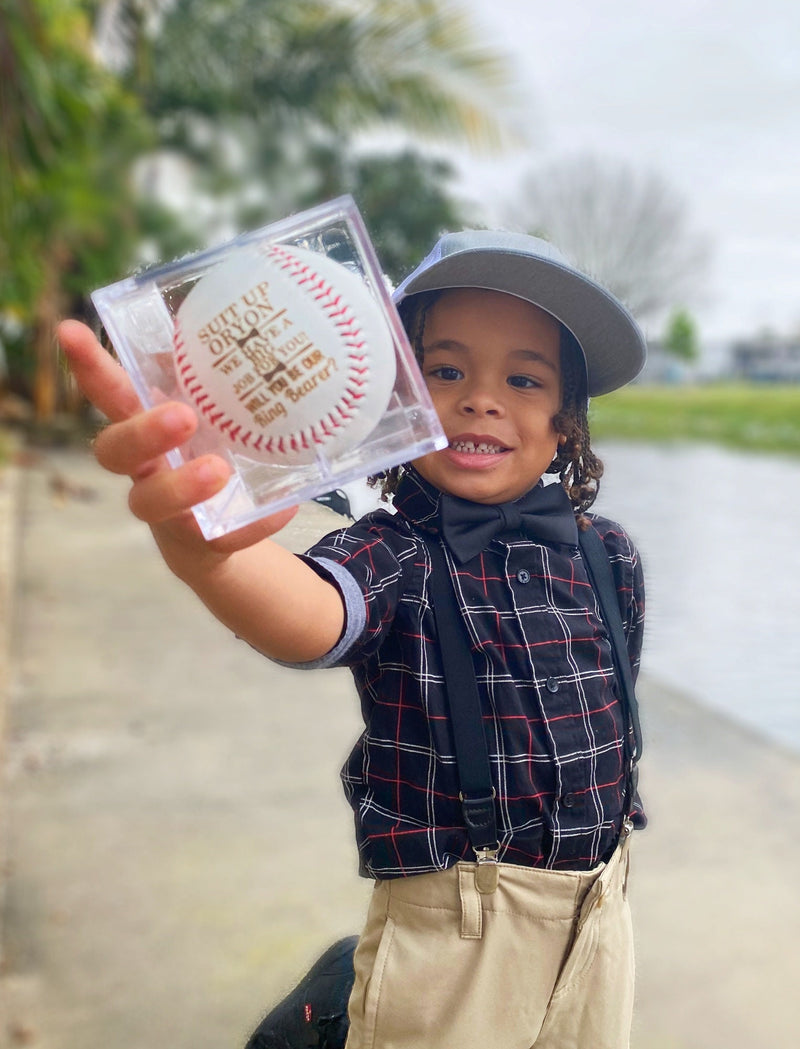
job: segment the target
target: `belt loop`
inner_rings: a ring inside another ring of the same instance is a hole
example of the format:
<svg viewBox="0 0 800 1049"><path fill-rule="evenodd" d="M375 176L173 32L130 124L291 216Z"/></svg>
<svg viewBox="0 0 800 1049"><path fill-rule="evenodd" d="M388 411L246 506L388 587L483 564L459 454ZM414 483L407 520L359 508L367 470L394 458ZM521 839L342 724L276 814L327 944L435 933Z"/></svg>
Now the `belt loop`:
<svg viewBox="0 0 800 1049"><path fill-rule="evenodd" d="M472 939L482 939L482 901L476 885L476 868L472 865L458 865L459 891L461 906L461 938Z"/></svg>

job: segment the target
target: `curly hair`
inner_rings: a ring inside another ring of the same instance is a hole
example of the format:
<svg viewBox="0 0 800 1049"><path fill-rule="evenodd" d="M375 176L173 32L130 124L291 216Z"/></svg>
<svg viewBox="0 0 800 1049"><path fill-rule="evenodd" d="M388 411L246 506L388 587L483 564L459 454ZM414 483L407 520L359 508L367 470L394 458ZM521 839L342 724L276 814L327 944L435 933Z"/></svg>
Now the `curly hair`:
<svg viewBox="0 0 800 1049"><path fill-rule="evenodd" d="M582 520L582 515L595 501L604 469L602 461L592 451L588 414L587 378L584 357L577 340L565 326L560 325L560 357L562 380L561 408L553 420L555 429L566 438L546 472L557 475L579 517L579 523L585 527L589 523Z"/></svg>
<svg viewBox="0 0 800 1049"><path fill-rule="evenodd" d="M557 474L578 516L579 526L586 527L588 520L583 519L584 512L589 509L597 497L604 464L591 449L588 414L587 378L583 354L576 339L564 325L560 325L560 357L562 384L561 408L553 420L554 427L565 439L559 446L557 453L546 472L550 474ZM406 299L400 304L399 313L417 361L421 366L424 354L423 340L428 311L443 292L434 291L417 294ZM397 466L368 478L369 485L379 488L384 501L395 494L404 466Z"/></svg>

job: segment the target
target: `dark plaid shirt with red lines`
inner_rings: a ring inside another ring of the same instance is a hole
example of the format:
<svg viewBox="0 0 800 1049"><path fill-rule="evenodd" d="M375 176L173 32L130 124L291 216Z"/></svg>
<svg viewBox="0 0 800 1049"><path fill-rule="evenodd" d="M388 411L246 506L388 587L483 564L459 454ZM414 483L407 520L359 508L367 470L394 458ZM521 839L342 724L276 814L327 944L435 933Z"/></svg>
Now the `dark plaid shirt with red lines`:
<svg viewBox="0 0 800 1049"><path fill-rule="evenodd" d="M620 830L624 805L623 720L608 637L577 546L539 544L516 533L493 540L485 551L460 567L451 562L456 590L467 623L489 745L503 862L562 870L588 870L611 852ZM323 659L303 667L348 665L354 675L366 726L341 775L354 812L363 875L388 878L432 872L473 857L461 819L456 763L428 582L431 561L418 529L435 531L439 493L412 470L405 473L394 501L395 514L381 509L318 542L306 556L311 564L340 588L347 608L347 627L337 646ZM644 589L639 556L625 532L610 520L592 516L612 563L634 678L638 672L644 620Z"/></svg>

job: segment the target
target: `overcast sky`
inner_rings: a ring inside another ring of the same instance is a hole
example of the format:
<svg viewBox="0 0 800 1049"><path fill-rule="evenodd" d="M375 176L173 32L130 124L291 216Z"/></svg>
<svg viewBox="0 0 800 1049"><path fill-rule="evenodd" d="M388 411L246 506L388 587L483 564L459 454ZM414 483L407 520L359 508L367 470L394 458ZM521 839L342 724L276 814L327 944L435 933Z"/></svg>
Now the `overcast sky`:
<svg viewBox="0 0 800 1049"><path fill-rule="evenodd" d="M514 55L523 111L530 115L534 143L528 156L507 156L497 163L467 161L464 184L471 197L484 202L511 194L524 168L585 149L657 172L686 200L691 226L711 240L712 260L705 301L693 307L704 338L744 335L768 327L783 333L800 331L800 4L795 0L671 0L669 4L618 0L460 0L474 14L486 41Z"/></svg>

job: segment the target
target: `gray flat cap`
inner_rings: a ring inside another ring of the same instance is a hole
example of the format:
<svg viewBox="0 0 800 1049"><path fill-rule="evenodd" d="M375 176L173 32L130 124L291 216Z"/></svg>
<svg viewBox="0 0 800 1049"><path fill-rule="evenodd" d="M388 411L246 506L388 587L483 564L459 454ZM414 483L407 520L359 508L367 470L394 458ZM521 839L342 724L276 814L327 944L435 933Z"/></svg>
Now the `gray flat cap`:
<svg viewBox="0 0 800 1049"><path fill-rule="evenodd" d="M625 307L603 287L571 265L553 245L542 239L522 234L485 230L467 230L444 235L425 259L399 286L393 298L397 306L406 298L424 291L463 287L473 287L504 292L526 300L547 311L573 333L583 352L587 368L589 396L596 396L624 386L640 373L646 358L646 343L640 328Z"/></svg>

